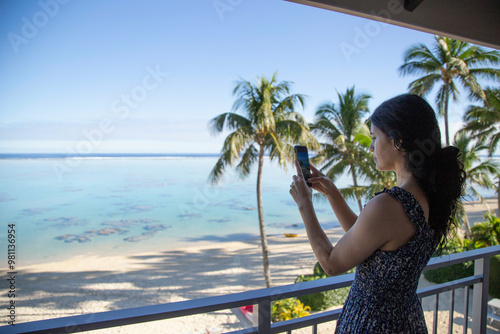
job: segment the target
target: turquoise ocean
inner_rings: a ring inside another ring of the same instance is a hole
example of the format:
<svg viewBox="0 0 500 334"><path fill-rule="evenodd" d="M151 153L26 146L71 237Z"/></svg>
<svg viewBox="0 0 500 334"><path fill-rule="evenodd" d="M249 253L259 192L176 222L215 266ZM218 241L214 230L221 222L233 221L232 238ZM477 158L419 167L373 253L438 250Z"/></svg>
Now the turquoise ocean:
<svg viewBox="0 0 500 334"><path fill-rule="evenodd" d="M144 252L157 252L182 247L195 247L205 242L223 243L228 241L252 239L259 236L258 219L256 207L256 167L250 176L242 180L236 174L233 169L229 169L221 183L215 186L208 184L208 175L218 159L216 155L141 155L137 154L119 155L94 155L82 157L68 157L56 154L20 155L3 153L0 157L0 211L2 226L0 224L0 244L7 245L8 224L15 224L16 234L16 247L18 266L61 260L77 255L94 254L103 256L110 255L126 255ZM265 158L262 186L263 206L267 234L305 233L299 213L289 193L289 187L294 170L291 164L287 171ZM315 201L316 211L321 224L326 229L340 226L327 201ZM340 177L336 183L339 188L349 186L351 178L345 175ZM484 191L483 196L494 196L494 191ZM348 202L352 209L358 211L357 203Z"/></svg>
<svg viewBox="0 0 500 334"><path fill-rule="evenodd" d="M215 186L208 184L208 175L218 159L215 155L95 155L83 157L67 157L55 154L21 155L4 153L0 158L0 213L1 217L0 236L1 244L6 245L8 225L15 224L18 265L55 261L83 254L111 255L161 251L181 247L195 246L207 241L219 243L259 237L258 218L256 207L256 167L248 178L240 179L232 169L228 169L221 183ZM300 233L305 231L295 204L288 191L294 171L291 164L287 172L266 157L264 166L262 186L263 204L267 234ZM322 226L328 229L339 225L326 201L318 201L315 206ZM339 187L347 185L340 178Z"/></svg>

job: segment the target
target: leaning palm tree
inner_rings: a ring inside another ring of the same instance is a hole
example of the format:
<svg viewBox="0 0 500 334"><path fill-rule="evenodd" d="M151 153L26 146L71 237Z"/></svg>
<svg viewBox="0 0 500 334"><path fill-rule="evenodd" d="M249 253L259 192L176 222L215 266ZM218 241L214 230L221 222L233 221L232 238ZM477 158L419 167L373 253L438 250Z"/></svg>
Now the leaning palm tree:
<svg viewBox="0 0 500 334"><path fill-rule="evenodd" d="M440 115L444 116L446 145L449 146L449 128L448 124L449 104L450 97L457 102L459 93L457 83L461 84L469 94L469 96L484 99L485 97L477 78L500 78L500 69L488 67L500 64L500 54L497 50L488 51L483 48L464 42L440 36L436 36L434 45L430 48L423 44L414 45L406 51L404 58L404 64L398 69L402 75L414 74L415 75L424 75L409 84L409 92L423 96L430 93L434 87L440 85L435 99Z"/></svg>
<svg viewBox="0 0 500 334"><path fill-rule="evenodd" d="M266 239L261 189L264 155L269 154L270 160L277 160L280 166L286 169L287 161L293 160L294 154L293 143L307 145L311 148L317 148L316 141L310 132L308 124L302 116L295 111L296 107L304 105L304 96L299 94L290 94L291 83L286 81L277 82L276 73L269 79L261 77L254 83L241 79L236 84L232 94L236 96L232 112L223 113L210 120L209 127L214 134L219 133L226 129L230 131L223 144L220 157L213 168L209 176L209 181L214 184L221 180L227 166L232 166L236 164L236 169L241 177L247 177L250 173L252 167L256 162L258 166L257 177L257 202L264 271L266 286L271 287L271 277L269 267L267 237Z"/></svg>
<svg viewBox="0 0 500 334"><path fill-rule="evenodd" d="M460 131L455 135L454 144L461 152L460 159L464 167L466 174L466 190L469 195L473 195L488 207L485 200L475 187L479 186L490 189L495 189L496 187L491 177L498 177L500 174L500 167L493 159L482 160L480 157L481 152L486 151L489 147L477 141L473 141L464 131ZM461 221L467 238L471 236L471 231L467 216L462 203L460 203L457 211L458 215L458 221Z"/></svg>
<svg viewBox="0 0 500 334"><path fill-rule="evenodd" d="M326 171L326 175L333 180L347 170L352 175L353 185L343 193L356 198L360 211L362 210L361 198L364 190L358 183L358 177L361 171L360 163L360 159L364 158L364 152L360 143L354 140L355 137L360 130L367 125L363 123L362 118L368 111L368 101L371 97L366 94L362 94L356 95L354 85L343 94L337 93L339 102L338 105L332 102L325 103L317 109L315 122L311 126L312 132L322 137L325 141L321 144L321 148L318 152L314 161L317 163L323 163L322 171Z"/></svg>
<svg viewBox="0 0 500 334"><path fill-rule="evenodd" d="M490 158L496 150L500 141L500 89L485 89L486 100L484 101L482 106L470 105L464 116L464 122L466 123L463 130L469 133L473 138L477 138L482 143L487 144ZM500 209L500 178L499 176L497 187L497 200L499 211Z"/></svg>

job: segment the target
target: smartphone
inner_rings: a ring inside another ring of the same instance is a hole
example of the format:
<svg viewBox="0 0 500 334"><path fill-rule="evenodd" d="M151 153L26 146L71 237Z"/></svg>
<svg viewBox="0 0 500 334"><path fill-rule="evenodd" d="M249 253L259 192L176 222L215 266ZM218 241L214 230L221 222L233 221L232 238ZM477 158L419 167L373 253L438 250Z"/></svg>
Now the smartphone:
<svg viewBox="0 0 500 334"><path fill-rule="evenodd" d="M295 146L294 147L295 151L297 160L298 160L307 184L310 188L312 184L306 181L311 177L310 165L307 147L302 145L297 145Z"/></svg>

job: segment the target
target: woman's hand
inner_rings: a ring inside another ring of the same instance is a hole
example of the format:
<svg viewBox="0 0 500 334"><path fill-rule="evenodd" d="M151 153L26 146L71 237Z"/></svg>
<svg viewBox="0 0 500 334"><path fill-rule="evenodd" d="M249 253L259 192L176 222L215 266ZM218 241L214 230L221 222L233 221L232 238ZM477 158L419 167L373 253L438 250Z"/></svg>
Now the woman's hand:
<svg viewBox="0 0 500 334"><path fill-rule="evenodd" d="M307 185L305 180L298 160L295 160L295 164L297 171L297 175L293 175L293 181L290 187L290 193L298 206L300 207L309 202L310 204L312 201L312 190Z"/></svg>
<svg viewBox="0 0 500 334"><path fill-rule="evenodd" d="M335 187L335 186L332 180L318 170L312 165L310 165L311 169L311 178L309 178L308 182L312 184L311 188L325 195L328 195Z"/></svg>

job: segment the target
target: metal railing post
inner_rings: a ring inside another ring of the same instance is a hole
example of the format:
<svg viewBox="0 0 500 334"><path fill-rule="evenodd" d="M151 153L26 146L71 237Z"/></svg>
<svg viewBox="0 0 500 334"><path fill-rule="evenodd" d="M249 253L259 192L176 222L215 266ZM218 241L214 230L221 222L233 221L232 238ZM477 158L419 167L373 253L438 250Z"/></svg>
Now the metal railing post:
<svg viewBox="0 0 500 334"><path fill-rule="evenodd" d="M271 301L268 299L259 302L258 307L258 333L261 334L268 334L270 333L271 325ZM256 313L255 311L254 314Z"/></svg>
<svg viewBox="0 0 500 334"><path fill-rule="evenodd" d="M490 262L490 257L486 256L487 257L476 259L475 261L474 268L474 275L481 275L483 278L482 282L474 284L473 301L473 311L472 317L473 321L472 326L472 332L480 334L486 334L487 316L487 308L489 284Z"/></svg>
<svg viewBox="0 0 500 334"><path fill-rule="evenodd" d="M449 319L449 323L448 334L453 334L454 313L454 307L455 293L455 289L451 291L450 306Z"/></svg>
<svg viewBox="0 0 500 334"><path fill-rule="evenodd" d="M257 304L253 304L253 312L252 317L253 323L253 327L257 327L258 329L259 323L259 305Z"/></svg>
<svg viewBox="0 0 500 334"><path fill-rule="evenodd" d="M465 287L464 296L464 319L463 334L467 334L468 322L469 303L469 295L470 287L468 286Z"/></svg>

